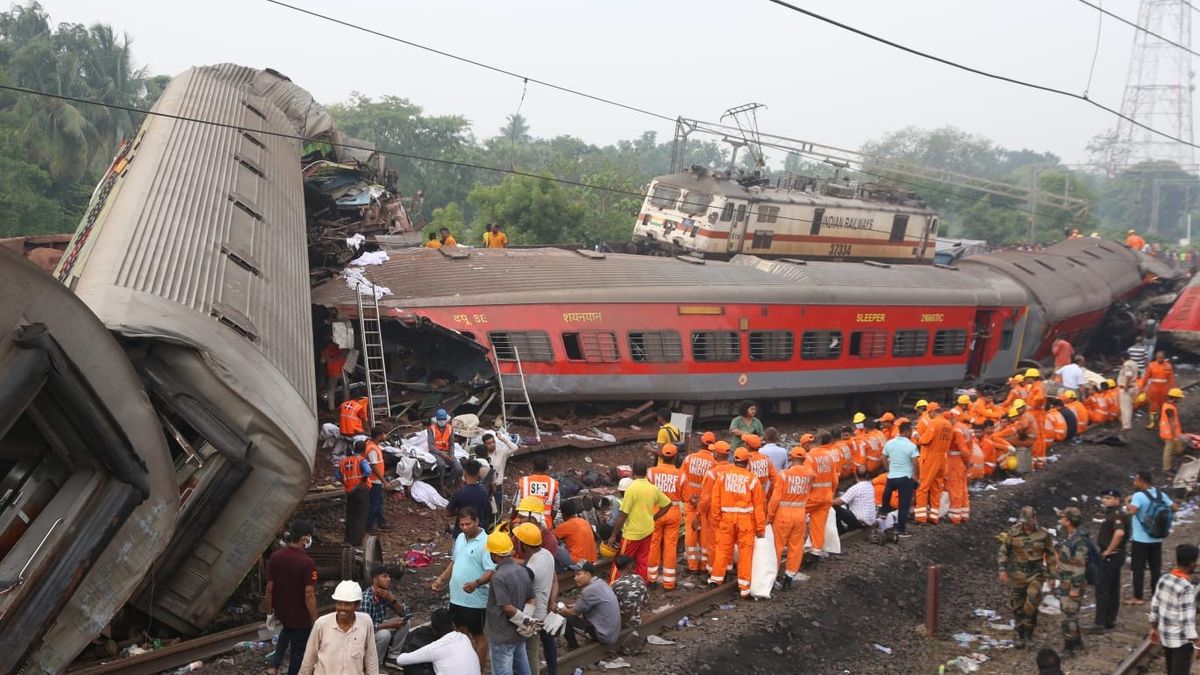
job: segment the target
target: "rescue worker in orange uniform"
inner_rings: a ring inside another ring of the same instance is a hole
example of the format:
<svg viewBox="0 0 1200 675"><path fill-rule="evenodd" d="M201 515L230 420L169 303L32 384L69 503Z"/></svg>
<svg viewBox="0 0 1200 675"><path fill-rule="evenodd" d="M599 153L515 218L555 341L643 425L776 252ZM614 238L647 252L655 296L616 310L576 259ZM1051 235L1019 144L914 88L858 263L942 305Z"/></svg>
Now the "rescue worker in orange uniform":
<svg viewBox="0 0 1200 675"><path fill-rule="evenodd" d="M1028 386L1024 383L1025 377L1023 373L1018 373L1011 377L1008 382L1010 389L1008 395L1000 405L1002 412L1009 410L1015 401L1019 399L1023 400L1028 397Z"/></svg>
<svg viewBox="0 0 1200 675"><path fill-rule="evenodd" d="M919 469L920 482L916 493L915 520L919 524L930 523L937 524L939 517L938 513L941 496L945 486L946 459L955 438L952 424L943 414L936 402L929 404L927 409L930 419L918 441L920 450Z"/></svg>
<svg viewBox="0 0 1200 675"><path fill-rule="evenodd" d="M1183 391L1178 388L1172 388L1167 393L1168 400L1162 405L1159 429L1159 438L1164 441L1162 464L1164 472L1171 473L1173 458L1183 454L1183 441L1181 424L1177 407L1177 402L1183 398Z"/></svg>
<svg viewBox="0 0 1200 675"><path fill-rule="evenodd" d="M724 441L718 441L709 447L715 461L703 479L698 505L700 519L698 523L702 556L706 562L706 568L711 576L713 572L713 563L715 559L715 550L718 521L714 515L713 504L713 494L717 485L731 466L729 462L730 444Z"/></svg>
<svg viewBox="0 0 1200 675"><path fill-rule="evenodd" d="M813 470L816 476L807 504L807 510L810 521L809 537L811 540L812 554L820 558L825 558L824 548L826 527L841 472L841 454L834 445L831 432L822 431L817 441L819 445L808 452L806 462Z"/></svg>
<svg viewBox="0 0 1200 675"><path fill-rule="evenodd" d="M816 475L815 471L805 464L806 452L803 447L795 446L789 452L789 466L778 474L779 484L773 492L767 508L767 520L772 525L778 564L782 559L784 548L788 551L785 571L783 575L783 585L786 590L796 578L805 579L800 571L806 537L807 503Z"/></svg>
<svg viewBox="0 0 1200 675"><path fill-rule="evenodd" d="M676 585L676 569L679 531L682 518L682 490L687 480L684 471L674 465L677 452L676 445L669 443L660 447L658 464L647 471L647 480L658 488L671 502L671 506L664 515L655 521L648 558L648 582L652 584L660 580L661 569L661 585L664 590L673 590Z"/></svg>
<svg viewBox="0 0 1200 675"><path fill-rule="evenodd" d="M339 407L339 431L344 436L350 437L365 434L365 428L368 412L368 403L366 398L345 400Z"/></svg>
<svg viewBox="0 0 1200 675"><path fill-rule="evenodd" d="M984 419L998 420L1003 417L1003 409L993 404L991 395L987 393L980 393L972 404L970 410L971 417L978 422Z"/></svg>
<svg viewBox="0 0 1200 675"><path fill-rule="evenodd" d="M560 486L558 480L549 475L550 464L547 458L538 454L533 459L533 473L519 479L514 504L519 505L524 498L531 496L538 497L545 505L544 513L545 527L552 530L555 526L554 519L560 504Z"/></svg>
<svg viewBox="0 0 1200 675"><path fill-rule="evenodd" d="M760 481L764 491L764 498L769 499L770 491L775 484L778 471L769 457L760 451L763 442L760 436L752 434L743 434L742 441L750 452L748 467Z"/></svg>
<svg viewBox="0 0 1200 675"><path fill-rule="evenodd" d="M1147 364L1143 380L1144 384L1142 391L1146 393L1150 419L1146 429L1155 429L1157 418L1167 398L1168 391L1176 386L1174 370L1172 364L1165 359L1164 351L1157 351L1154 360Z"/></svg>
<svg viewBox="0 0 1200 675"><path fill-rule="evenodd" d="M882 469L882 455L883 447L887 440L884 432L880 430L880 422L876 420L865 426L869 427L863 434L860 441L865 450L865 464L869 473L874 473Z"/></svg>
<svg viewBox="0 0 1200 675"><path fill-rule="evenodd" d="M896 432L896 428L894 424L895 420L895 416L890 412L885 412L878 420L880 430L884 433L885 441L895 437Z"/></svg>
<svg viewBox="0 0 1200 675"><path fill-rule="evenodd" d="M736 543L739 552L737 566L737 580L740 597L749 598L754 544L755 537L764 537L767 524L762 486L755 475L748 469L750 452L744 447L739 447L734 454L734 464L726 470L713 488L713 513L717 514L718 538L713 566L714 572L708 579L710 586L722 583L725 575L721 573L733 560L733 550Z"/></svg>
<svg viewBox="0 0 1200 675"><path fill-rule="evenodd" d="M834 446L837 450L840 456L840 478L847 478L854 475L856 467L855 463L851 429L847 426L842 426L839 431L839 438L834 441Z"/></svg>
<svg viewBox="0 0 1200 675"><path fill-rule="evenodd" d="M967 460L971 450L972 433L971 428L966 422L965 417L961 415L953 424L953 439L946 456L945 473L945 485L949 495L950 507L948 513L948 518L952 524L960 524L969 520L970 514L970 507L968 487Z"/></svg>
<svg viewBox="0 0 1200 675"><path fill-rule="evenodd" d="M1064 406L1070 409L1076 418L1076 438L1080 437L1089 427L1089 421L1090 417L1089 412L1084 404L1079 400L1075 391L1069 390L1065 390L1062 394L1062 398L1064 402Z"/></svg>
<svg viewBox="0 0 1200 675"><path fill-rule="evenodd" d="M701 514L699 503L704 477L716 462L708 447L717 441L712 431L703 433L700 443L700 449L690 454L685 458L681 467L684 473L684 482L681 494L684 504L685 530L685 551L689 572L699 572L707 566L707 554L701 546L700 537L700 524Z"/></svg>

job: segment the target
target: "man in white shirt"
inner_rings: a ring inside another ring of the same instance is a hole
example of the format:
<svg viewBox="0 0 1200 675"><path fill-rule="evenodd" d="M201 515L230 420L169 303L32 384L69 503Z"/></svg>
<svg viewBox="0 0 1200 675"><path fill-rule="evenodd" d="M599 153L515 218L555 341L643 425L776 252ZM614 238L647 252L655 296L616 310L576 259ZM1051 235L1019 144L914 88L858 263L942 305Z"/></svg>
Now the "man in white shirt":
<svg viewBox="0 0 1200 675"><path fill-rule="evenodd" d="M852 530L873 525L876 521L877 514L875 500L874 486L867 478L867 473L865 467L857 467L855 473L856 483L845 491L841 496L833 500L837 528L840 535Z"/></svg>
<svg viewBox="0 0 1200 675"><path fill-rule="evenodd" d="M1073 362L1058 369L1055 373L1061 377L1064 388L1078 393L1080 388L1084 383L1084 371L1082 367L1085 361L1083 356L1076 356Z"/></svg>
<svg viewBox="0 0 1200 675"><path fill-rule="evenodd" d="M446 608L439 608L431 615L431 624L436 634L441 635L437 640L416 650L398 655L394 660L395 665L402 666L424 663L431 663L436 675L481 675L481 667L479 659L475 651L466 621Z"/></svg>
<svg viewBox="0 0 1200 675"><path fill-rule="evenodd" d="M779 438L779 433L777 429L773 427L767 427L764 432L764 445L760 448L759 452L767 456L775 467L777 471L783 471L788 465L788 451L778 444Z"/></svg>

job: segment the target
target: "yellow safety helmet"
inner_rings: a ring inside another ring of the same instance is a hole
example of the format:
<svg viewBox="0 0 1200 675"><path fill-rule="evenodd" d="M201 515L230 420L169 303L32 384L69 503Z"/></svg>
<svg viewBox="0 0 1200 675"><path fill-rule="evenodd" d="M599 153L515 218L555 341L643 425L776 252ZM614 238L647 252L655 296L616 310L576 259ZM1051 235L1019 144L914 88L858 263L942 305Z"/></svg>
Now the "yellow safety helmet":
<svg viewBox="0 0 1200 675"><path fill-rule="evenodd" d="M1168 391L1168 397L1175 398L1180 398L1180 399L1184 397L1183 391L1179 388L1173 388Z"/></svg>
<svg viewBox="0 0 1200 675"><path fill-rule="evenodd" d="M1039 369L1034 368L1030 368L1025 371L1024 376L1026 378L1039 378L1041 377Z"/></svg>
<svg viewBox="0 0 1200 675"><path fill-rule="evenodd" d="M960 394L957 399L957 403L963 405L970 404L971 400L970 396L966 394Z"/></svg>
<svg viewBox="0 0 1200 675"><path fill-rule="evenodd" d="M521 499L516 510L519 513L524 512L540 514L545 513L545 501L541 498L533 495L529 495Z"/></svg>
<svg viewBox="0 0 1200 675"><path fill-rule="evenodd" d="M511 538L506 532L497 531L488 535L485 546L488 553L504 556L510 556L513 550L513 543Z"/></svg>
<svg viewBox="0 0 1200 675"><path fill-rule="evenodd" d="M1076 392L1072 390L1066 390L1062 393L1061 398L1071 400L1078 398Z"/></svg>
<svg viewBox="0 0 1200 675"><path fill-rule="evenodd" d="M859 424L865 422L866 418L865 414L861 412L857 412L853 417L853 424Z"/></svg>
<svg viewBox="0 0 1200 675"><path fill-rule="evenodd" d="M924 407L928 407L928 400L922 399L915 404L914 408L918 410Z"/></svg>

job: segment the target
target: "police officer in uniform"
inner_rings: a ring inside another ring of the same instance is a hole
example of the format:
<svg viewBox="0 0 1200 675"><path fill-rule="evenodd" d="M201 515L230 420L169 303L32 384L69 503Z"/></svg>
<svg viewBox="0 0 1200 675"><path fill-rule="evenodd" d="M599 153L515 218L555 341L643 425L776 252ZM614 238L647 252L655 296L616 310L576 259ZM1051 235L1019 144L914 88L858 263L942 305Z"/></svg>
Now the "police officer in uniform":
<svg viewBox="0 0 1200 675"><path fill-rule="evenodd" d="M1042 599L1042 585L1046 579L1053 578L1057 571L1053 537L1044 529L1038 527L1036 513L1032 505L1021 508L1017 524L997 536L1000 543L998 555L999 579L1002 584L1008 585L1010 592L1010 606L1013 611L1017 631L1016 648L1026 648L1035 631L1039 605Z"/></svg>
<svg viewBox="0 0 1200 675"><path fill-rule="evenodd" d="M1070 507L1060 513L1059 532L1066 534L1066 538L1058 542L1055 548L1057 556L1058 569L1056 581L1056 587L1062 613L1061 624L1065 653L1070 654L1082 647L1082 642L1078 615L1081 605L1086 584L1086 572L1090 539L1088 534L1080 528L1082 521L1082 514L1078 508Z"/></svg>

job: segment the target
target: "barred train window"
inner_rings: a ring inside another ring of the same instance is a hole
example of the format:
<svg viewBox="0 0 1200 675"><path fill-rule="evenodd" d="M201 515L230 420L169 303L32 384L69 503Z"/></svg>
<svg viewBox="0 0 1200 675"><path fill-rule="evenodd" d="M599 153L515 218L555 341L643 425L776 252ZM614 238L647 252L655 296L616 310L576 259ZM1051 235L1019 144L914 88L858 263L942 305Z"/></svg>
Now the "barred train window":
<svg viewBox="0 0 1200 675"><path fill-rule="evenodd" d="M680 189L668 185L658 184L654 189L651 195L650 200L651 205L661 209L665 209L673 207L680 194Z"/></svg>
<svg viewBox="0 0 1200 675"><path fill-rule="evenodd" d="M791 359L794 351L794 342L793 333L789 331L762 331L749 333L749 355L751 361L786 361Z"/></svg>
<svg viewBox="0 0 1200 675"><path fill-rule="evenodd" d="M828 360L840 358L842 350L842 333L838 331L807 331L802 335L801 358L805 360Z"/></svg>
<svg viewBox="0 0 1200 675"><path fill-rule="evenodd" d="M627 334L631 360L635 362L648 362L652 363L677 362L682 361L682 347L679 333L675 331L634 331Z"/></svg>
<svg viewBox="0 0 1200 675"><path fill-rule="evenodd" d="M950 330L940 330L935 333L933 351L933 355L944 356L962 355L966 351L967 341L967 331L964 329L952 329Z"/></svg>
<svg viewBox="0 0 1200 675"><path fill-rule="evenodd" d="M892 353L893 357L915 357L924 356L927 350L929 335L928 330L897 330L894 335Z"/></svg>
<svg viewBox="0 0 1200 675"><path fill-rule="evenodd" d="M736 361L740 359L740 340L738 334L732 331L693 332L691 336L692 354L694 360L698 362L723 362Z"/></svg>
<svg viewBox="0 0 1200 675"><path fill-rule="evenodd" d="M562 337L565 353L568 360L581 361L592 363L614 363L620 361L620 356L615 333L607 331L582 331L576 332L563 333Z"/></svg>
<svg viewBox="0 0 1200 675"><path fill-rule="evenodd" d="M548 334L542 331L489 332L488 337L491 343L496 359L500 361L514 361L519 357L521 361L542 362L552 362L554 358L550 339Z"/></svg>
<svg viewBox="0 0 1200 675"><path fill-rule="evenodd" d="M873 330L856 331L851 334L849 352L850 356L854 356L865 359L872 358L881 358L887 354L887 330Z"/></svg>

